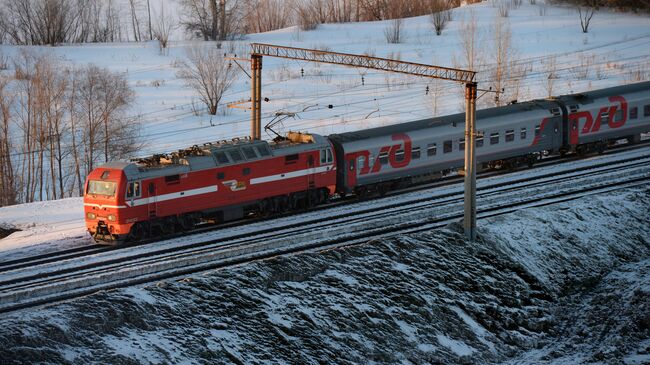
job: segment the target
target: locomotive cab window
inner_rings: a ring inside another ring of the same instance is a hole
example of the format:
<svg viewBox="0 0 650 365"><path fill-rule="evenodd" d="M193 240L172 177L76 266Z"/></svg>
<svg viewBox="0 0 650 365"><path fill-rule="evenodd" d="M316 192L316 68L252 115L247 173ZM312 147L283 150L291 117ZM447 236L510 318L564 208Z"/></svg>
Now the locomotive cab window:
<svg viewBox="0 0 650 365"><path fill-rule="evenodd" d="M506 130L505 139L506 142L509 142L514 141L515 137L514 134L514 130Z"/></svg>
<svg viewBox="0 0 650 365"><path fill-rule="evenodd" d="M638 107L634 107L632 108L631 108L629 113L630 119L637 119L638 117Z"/></svg>
<svg viewBox="0 0 650 365"><path fill-rule="evenodd" d="M141 185L139 181L137 182L131 182L127 185L126 198L133 198L140 197L141 195Z"/></svg>
<svg viewBox="0 0 650 365"><path fill-rule="evenodd" d="M525 140L526 138L526 128L521 128L520 135L520 139Z"/></svg>
<svg viewBox="0 0 650 365"><path fill-rule="evenodd" d="M435 156L437 153L437 147L436 143L429 143L427 147L427 156Z"/></svg>
<svg viewBox="0 0 650 365"><path fill-rule="evenodd" d="M447 153L452 152L453 148L453 142L450 140L446 140L448 141L444 141L443 146L443 153Z"/></svg>
<svg viewBox="0 0 650 365"><path fill-rule="evenodd" d="M333 156L332 152L330 148L325 148L327 149L321 149L320 152L320 163L323 164L329 164L333 162Z"/></svg>
<svg viewBox="0 0 650 365"><path fill-rule="evenodd" d="M540 125L536 125L535 128L535 135L536 137L540 135L541 129Z"/></svg>
<svg viewBox="0 0 650 365"><path fill-rule="evenodd" d="M498 144L499 142L499 133L497 132L493 133L491 133L490 138L490 143L491 145Z"/></svg>
<svg viewBox="0 0 650 365"><path fill-rule="evenodd" d="M411 155L412 159L419 159L420 157L420 147L413 147L411 153Z"/></svg>

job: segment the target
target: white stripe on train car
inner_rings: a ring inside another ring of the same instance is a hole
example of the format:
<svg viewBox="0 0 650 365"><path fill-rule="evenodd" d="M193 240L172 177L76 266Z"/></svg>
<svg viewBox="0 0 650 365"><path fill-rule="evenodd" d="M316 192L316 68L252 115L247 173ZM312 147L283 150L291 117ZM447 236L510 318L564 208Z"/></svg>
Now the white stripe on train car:
<svg viewBox="0 0 650 365"><path fill-rule="evenodd" d="M126 204L130 206L138 206L145 205L151 203L157 203L161 202L175 199L179 198L192 196L209 193L216 192L218 191L218 185L213 185L211 186L188 190L160 195L148 198L143 198L131 201L127 201Z"/></svg>
<svg viewBox="0 0 650 365"><path fill-rule="evenodd" d="M301 170L285 173L250 179L250 185L258 184L287 179L304 176L311 174L316 174L336 169L332 164L328 166L323 166Z"/></svg>

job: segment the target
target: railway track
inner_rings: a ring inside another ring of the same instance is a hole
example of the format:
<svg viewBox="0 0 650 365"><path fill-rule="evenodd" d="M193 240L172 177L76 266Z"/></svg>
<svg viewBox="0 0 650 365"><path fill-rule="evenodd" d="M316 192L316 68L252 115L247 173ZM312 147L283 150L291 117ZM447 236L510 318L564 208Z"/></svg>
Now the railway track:
<svg viewBox="0 0 650 365"><path fill-rule="evenodd" d="M13 270L89 256L109 250L105 245L88 245L21 258L0 263L0 274ZM170 235L162 239L167 240L190 235L229 229L252 224L262 221L269 221L296 215L305 212L291 212L268 218L248 218L218 225L207 225L189 232ZM436 181L412 186L390 192L386 196L397 196L423 190L446 187L457 183L463 180L462 176L452 175ZM535 165L536 168L549 167L579 161L585 157L574 156L566 157L552 156L542 160ZM614 146L605 152L604 156L613 156L622 153L644 148L650 145L650 138L633 145L623 144ZM312 208L310 211L323 211L344 205L357 203L356 199L339 199L327 204ZM479 179L483 179L503 175L505 171L499 170L489 170L478 173ZM144 245L161 239L157 238L138 243ZM123 247L112 247L112 249L125 248Z"/></svg>
<svg viewBox="0 0 650 365"><path fill-rule="evenodd" d="M60 267L45 265L38 271L28 269L16 270L9 276L0 277L0 313L71 298L101 290L134 285L273 256L307 250L318 250L363 242L369 239L433 229L462 218L462 188L455 187L431 196L422 198L403 199L398 202L388 202L372 207L332 213L314 213L314 217L255 231L247 230L231 233L217 232L219 237L206 239L201 235L190 236L194 240L177 246L135 247L126 253L121 250L93 256L92 260L86 259ZM590 194L648 184L650 180L650 156L636 156L618 161L588 166L559 174L555 172L527 178L515 179L478 187L479 218L507 213L526 207L545 205L578 198Z"/></svg>

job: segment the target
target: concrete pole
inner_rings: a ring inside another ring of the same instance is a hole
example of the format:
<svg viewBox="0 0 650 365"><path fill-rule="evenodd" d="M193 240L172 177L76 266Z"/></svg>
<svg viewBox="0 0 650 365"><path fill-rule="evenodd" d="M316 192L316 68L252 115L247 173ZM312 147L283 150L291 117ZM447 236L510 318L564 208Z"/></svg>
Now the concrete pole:
<svg viewBox="0 0 650 365"><path fill-rule="evenodd" d="M466 108L465 129L465 142L464 197L464 231L467 239L472 241L476 240L476 174L475 141L476 137L475 128L475 117L477 93L477 84L473 82L466 84L465 97Z"/></svg>
<svg viewBox="0 0 650 365"><path fill-rule="evenodd" d="M261 95L262 81L261 83L262 75L262 55L252 55L251 58L252 82L251 81L252 89L251 100L252 104L251 117L251 134L250 136L252 140L261 140Z"/></svg>

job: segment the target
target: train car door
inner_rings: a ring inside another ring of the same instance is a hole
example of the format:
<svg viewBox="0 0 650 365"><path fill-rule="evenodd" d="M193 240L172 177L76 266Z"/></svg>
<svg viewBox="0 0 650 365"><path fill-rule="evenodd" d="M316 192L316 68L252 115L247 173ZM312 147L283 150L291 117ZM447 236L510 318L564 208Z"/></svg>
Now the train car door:
<svg viewBox="0 0 650 365"><path fill-rule="evenodd" d="M154 182L150 182L148 186L148 193L149 197L148 202L148 207L149 217L152 218L157 216L157 206L156 187Z"/></svg>
<svg viewBox="0 0 650 365"><path fill-rule="evenodd" d="M307 175L308 179L308 189L312 189L315 188L315 175L313 171L314 165L314 156L310 153L307 160L309 172Z"/></svg>

